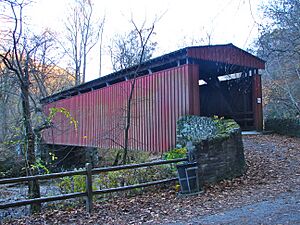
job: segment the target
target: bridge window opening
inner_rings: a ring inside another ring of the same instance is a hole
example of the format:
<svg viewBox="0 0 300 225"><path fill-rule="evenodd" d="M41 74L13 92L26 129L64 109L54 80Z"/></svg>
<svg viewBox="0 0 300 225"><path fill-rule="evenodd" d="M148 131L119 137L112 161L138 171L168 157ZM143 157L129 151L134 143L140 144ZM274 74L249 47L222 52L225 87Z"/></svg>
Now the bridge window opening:
<svg viewBox="0 0 300 225"><path fill-rule="evenodd" d="M208 84L203 80L202 79L198 81L198 85L200 86Z"/></svg>
<svg viewBox="0 0 300 225"><path fill-rule="evenodd" d="M242 74L243 73L233 73L235 74L230 74L226 75L218 76L218 79L220 82L225 81L236 79L241 78Z"/></svg>

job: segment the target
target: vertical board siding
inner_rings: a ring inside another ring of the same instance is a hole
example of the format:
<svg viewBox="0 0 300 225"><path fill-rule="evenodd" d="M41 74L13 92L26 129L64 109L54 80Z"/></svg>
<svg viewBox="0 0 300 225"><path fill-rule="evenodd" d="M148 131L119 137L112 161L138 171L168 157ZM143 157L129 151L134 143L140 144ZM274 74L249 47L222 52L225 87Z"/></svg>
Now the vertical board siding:
<svg viewBox="0 0 300 225"><path fill-rule="evenodd" d="M162 71L145 76L137 78L131 108L131 125L129 137L130 148L158 153L164 152L175 146L176 142L176 122L179 117L188 113L195 114L199 107L199 98L195 99L196 93L199 97L198 76L198 65L184 65L179 67ZM63 114L57 113L53 119L54 127L45 131L43 134L46 143L51 144L81 146L108 148L119 148L124 145L124 130L126 123L126 106L130 91L132 80L122 82L103 88L51 103L45 105L43 110L47 113L51 107L64 108L68 110L73 118L78 121L78 126L77 130Z"/></svg>
<svg viewBox="0 0 300 225"><path fill-rule="evenodd" d="M253 79L252 82L253 103L254 117L254 121L255 129L259 131L263 130L263 121L262 102L262 93L261 80L261 76L258 74L253 74L252 79ZM259 97L261 100L261 102L259 104L257 101Z"/></svg>
<svg viewBox="0 0 300 225"><path fill-rule="evenodd" d="M189 48L187 51L187 56L199 59L226 63L235 65L239 65L249 67L255 68L259 67L260 68L264 68L264 62L258 58L255 57L249 53L242 50L234 46L230 46L226 47L222 46L205 46L207 47L196 48L198 47L193 48Z"/></svg>

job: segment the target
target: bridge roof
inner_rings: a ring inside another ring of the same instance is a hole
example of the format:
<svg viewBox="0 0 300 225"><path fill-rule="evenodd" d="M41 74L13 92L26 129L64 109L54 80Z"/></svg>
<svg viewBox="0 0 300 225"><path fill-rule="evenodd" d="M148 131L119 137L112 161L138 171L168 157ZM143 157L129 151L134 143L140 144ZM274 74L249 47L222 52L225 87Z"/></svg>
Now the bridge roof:
<svg viewBox="0 0 300 225"><path fill-rule="evenodd" d="M207 76L216 76L258 69L265 69L265 61L231 44L226 44L224 45L218 45L196 46L187 47L146 61L141 64L138 70L138 76L142 76L156 72L186 64L199 64L200 77L204 78ZM138 65L122 70L118 71L102 77L71 88L41 99L41 103L43 104L67 98L83 93L98 89L133 78L138 66Z"/></svg>

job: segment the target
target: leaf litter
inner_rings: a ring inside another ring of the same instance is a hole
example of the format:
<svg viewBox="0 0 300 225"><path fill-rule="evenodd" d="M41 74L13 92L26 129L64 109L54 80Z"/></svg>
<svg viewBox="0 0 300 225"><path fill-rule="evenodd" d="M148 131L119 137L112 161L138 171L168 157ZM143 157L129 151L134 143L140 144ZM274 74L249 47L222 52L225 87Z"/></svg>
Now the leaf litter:
<svg viewBox="0 0 300 225"><path fill-rule="evenodd" d="M132 196L123 194L103 200L98 200L94 205L94 210L91 215L86 212L82 204L76 206L72 208L60 209L44 209L42 213L8 221L4 221L3 224L17 224L21 225L40 224L114 224L122 225L129 224L160 224L187 220L188 218L219 213L229 209L261 201L275 197L281 193L299 190L300 182L299 176L300 172L299 164L300 162L300 139L272 134L270 135L253 135L243 136L243 139L247 169L246 173L241 177L230 180L225 180L213 185L209 185L205 187L205 193L195 196L179 197L175 191L175 185L164 187L154 187L145 189L143 193L137 194Z"/></svg>

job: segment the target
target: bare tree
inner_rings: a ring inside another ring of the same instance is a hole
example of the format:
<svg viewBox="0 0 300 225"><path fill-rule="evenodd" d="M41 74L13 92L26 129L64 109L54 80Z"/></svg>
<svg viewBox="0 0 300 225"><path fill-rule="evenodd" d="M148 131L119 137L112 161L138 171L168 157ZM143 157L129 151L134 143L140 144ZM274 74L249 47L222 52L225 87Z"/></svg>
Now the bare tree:
<svg viewBox="0 0 300 225"><path fill-rule="evenodd" d="M135 28L128 33L121 35L117 35L112 39L111 43L108 47L111 59L112 66L114 71L116 71L130 67L139 64L141 59L141 62L145 61L151 58L154 51L157 45L157 43L150 40L147 44L144 49L141 46L141 36L144 40L151 31L152 36L153 34L150 28L142 28L140 31ZM142 50L143 52L142 58L141 58Z"/></svg>
<svg viewBox="0 0 300 225"><path fill-rule="evenodd" d="M49 124L48 119L37 118L35 112L41 112L38 102L39 98L49 94L49 89L47 83L48 75L54 73L49 71L53 68L57 68L52 64L50 66L51 59L47 57L48 51L53 44L53 38L47 31L39 35L32 35L25 27L23 12L24 7L31 3L30 1L18 1L4 0L0 2L1 7L4 6L6 15L0 19L6 19L7 24L11 24L1 41L5 42L5 45L1 46L0 60L1 70L1 78L5 78L5 82L1 83L1 85L9 83L13 85L10 90L4 86L0 95L6 94L8 96L13 96L16 101L12 102L12 106L20 111L16 119L16 128L18 125L18 138L23 149L23 153L25 157L25 167L27 175L34 175L38 173L37 168L37 159L35 150L36 138L44 128L48 128ZM35 180L28 183L29 188L28 193L30 198L36 198L40 197L39 181ZM31 206L32 212L40 211L40 204L36 203ZM48 84L57 82L53 79ZM20 100L20 106L17 105Z"/></svg>
<svg viewBox="0 0 300 225"><path fill-rule="evenodd" d="M41 114L39 103L40 99L56 92L74 85L74 79L71 73L57 65L63 55L57 52L58 45L53 37L53 33L47 30L38 35L34 35L25 38L19 46L19 50L23 51L24 46L27 49L33 48L30 55L30 59L27 61L30 83L31 102L36 109L32 112L33 118L34 126L38 126ZM0 99L1 109L0 130L2 143L18 143L17 139L22 138L22 129L16 128L21 125L22 116L19 112L20 93L19 88L18 81L15 74L5 66L1 59L0 64ZM3 41L0 47L0 51L5 53L9 50L11 41ZM21 60L21 66L25 65L24 57L20 56ZM32 48L37 45L40 47ZM26 46L24 44L26 39Z"/></svg>
<svg viewBox="0 0 300 225"><path fill-rule="evenodd" d="M128 152L130 148L130 140L129 133L132 123L132 110L133 104L136 104L134 93L136 88L136 81L142 64L145 59L145 55L150 58L151 52L151 47L149 47L149 42L151 46L150 37L152 36L157 20L152 23L150 27L146 28L146 20L139 28L132 18L131 23L134 29L131 32L131 36L135 37L135 40L132 42L132 38L128 44L125 39L123 44L129 45L130 43L135 43L133 47L128 46L134 54L127 54L127 52L122 52L127 55L125 56L120 55L120 62L116 61L116 65L121 66L121 68L126 68L132 65L130 61L123 60L124 58L129 59L131 56L135 67L132 78L127 82L131 82L127 93L128 97L126 101L125 108L121 110L123 110L124 115L123 120L125 120L118 123L121 126L124 137L122 144L118 143L113 139L109 139L117 145L122 149L117 153L114 164L116 166L119 162L122 153L121 163L124 164L128 163ZM124 47L117 50L126 50L125 45ZM132 50L135 49L135 51Z"/></svg>
<svg viewBox="0 0 300 225"><path fill-rule="evenodd" d="M97 43L101 35L101 43L102 41L102 36L104 25L104 19L100 20L101 19L95 20L93 17L94 14L93 9L93 5L91 0L75 0L75 4L71 9L70 14L65 24L66 29L67 33L67 41L70 48L67 52L73 63L75 74L75 81L76 85L80 84L85 82L86 77L87 59L88 55L93 47L97 44Z"/></svg>
<svg viewBox="0 0 300 225"><path fill-rule="evenodd" d="M214 34L214 31L213 27L209 32L205 27L200 27L197 32L197 33L182 36L181 40L178 43L178 48L184 48L188 46L207 45L211 45ZM210 25L213 26L213 24Z"/></svg>
<svg viewBox="0 0 300 225"><path fill-rule="evenodd" d="M34 48L28 49L27 46L26 39L24 39L23 32L23 8L25 5L24 1L20 3L13 1L8 0L3 2L9 5L12 13L12 17L14 21L14 27L11 34L12 42L11 49L4 54L0 54L0 58L5 65L7 69L13 72L17 78L20 89L22 110L23 125L25 133L24 142L24 146L25 154L27 158L26 163L26 168L28 175L34 175L35 173L33 165L36 163L35 150L35 136L32 124L31 112L30 99L30 90L29 63L31 54L39 45L32 47ZM34 180L29 182L29 196L35 198L40 197L40 192L39 185L38 181ZM32 211L40 211L40 204L32 204ZM20 49L20 45L24 45L22 49ZM21 63L24 59L24 64Z"/></svg>
<svg viewBox="0 0 300 225"><path fill-rule="evenodd" d="M30 66L30 73L32 76L32 83L31 90L35 95L36 99L38 100L54 93L63 89L69 88L74 85L75 81L72 75L69 71L58 66L59 62L61 61L65 54L60 53L58 43L56 42L57 38L55 36L54 32L48 31L50 30L46 30L39 35L34 35L31 41L33 45L43 40L43 41L39 48L35 48L31 55Z"/></svg>
<svg viewBox="0 0 300 225"><path fill-rule="evenodd" d="M266 26L264 26L257 43L258 51L259 56L263 58L267 61L266 75L263 76L265 84L265 98L267 105L266 111L269 116L300 116L300 91L299 87L300 83L300 40L299 36L300 30L300 2L297 0L272 0L270 4L264 7L264 13L268 22Z"/></svg>
<svg viewBox="0 0 300 225"><path fill-rule="evenodd" d="M4 143L9 140L11 139L11 134L13 133L13 129L11 129L13 122L11 119L13 114L14 110L15 107L12 107L13 104L15 99L19 97L17 90L18 90L17 83L13 77L11 73L12 72L8 70L3 63L0 63L0 119L0 143Z"/></svg>
<svg viewBox="0 0 300 225"><path fill-rule="evenodd" d="M99 44L99 77L101 77L102 73L102 58L103 52L102 54L103 48L103 36L105 21L105 15L102 22L102 25L100 29L100 35L99 39L100 37Z"/></svg>

